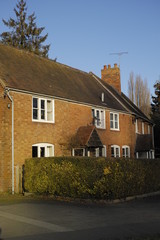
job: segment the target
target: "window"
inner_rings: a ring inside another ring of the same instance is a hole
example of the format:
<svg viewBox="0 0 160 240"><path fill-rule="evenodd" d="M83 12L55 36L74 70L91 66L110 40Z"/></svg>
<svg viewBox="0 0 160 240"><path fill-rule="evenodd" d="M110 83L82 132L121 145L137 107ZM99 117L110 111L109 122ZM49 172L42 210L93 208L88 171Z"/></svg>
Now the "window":
<svg viewBox="0 0 160 240"><path fill-rule="evenodd" d="M142 134L144 134L144 122L142 122Z"/></svg>
<svg viewBox="0 0 160 240"><path fill-rule="evenodd" d="M72 149L72 156L85 156L85 149L83 148L74 148L76 149Z"/></svg>
<svg viewBox="0 0 160 240"><path fill-rule="evenodd" d="M120 157L120 147L117 145L112 145L111 148L111 157L116 157L114 158L119 157Z"/></svg>
<svg viewBox="0 0 160 240"><path fill-rule="evenodd" d="M115 113L110 113L110 129L115 130L119 130L119 114Z"/></svg>
<svg viewBox="0 0 160 240"><path fill-rule="evenodd" d="M33 106L32 111L33 109L32 117L33 121L51 122L54 122L54 101L49 99L45 99L33 97L33 101L32 106Z"/></svg>
<svg viewBox="0 0 160 240"><path fill-rule="evenodd" d="M130 156L130 147L125 145L123 146L122 147L122 157L129 158Z"/></svg>
<svg viewBox="0 0 160 240"><path fill-rule="evenodd" d="M104 130L105 126L105 111L104 110L96 109L92 109L92 114L94 121L94 125L98 128L103 128Z"/></svg>
<svg viewBox="0 0 160 240"><path fill-rule="evenodd" d="M46 143L38 143L40 144L36 144L32 145L32 157L49 157L54 156L54 145Z"/></svg>

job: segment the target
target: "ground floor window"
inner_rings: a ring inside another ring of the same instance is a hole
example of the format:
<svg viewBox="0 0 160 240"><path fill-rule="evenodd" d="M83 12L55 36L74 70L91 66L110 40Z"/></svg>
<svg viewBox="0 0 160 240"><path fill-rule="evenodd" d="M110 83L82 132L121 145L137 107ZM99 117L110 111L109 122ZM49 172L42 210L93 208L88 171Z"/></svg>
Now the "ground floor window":
<svg viewBox="0 0 160 240"><path fill-rule="evenodd" d="M122 147L122 157L129 158L130 156L130 147L125 145L123 146Z"/></svg>
<svg viewBox="0 0 160 240"><path fill-rule="evenodd" d="M151 151L137 152L136 153L136 158L142 159L140 158L150 159L154 159L155 158L154 154L154 150L149 150Z"/></svg>
<svg viewBox="0 0 160 240"><path fill-rule="evenodd" d="M111 148L111 157L116 157L114 158L119 157L120 157L120 147L117 145L112 145Z"/></svg>
<svg viewBox="0 0 160 240"><path fill-rule="evenodd" d="M54 156L54 145L47 143L40 143L32 145L32 157L49 157Z"/></svg>
<svg viewBox="0 0 160 240"><path fill-rule="evenodd" d="M72 156L85 156L85 148L75 148L73 149L72 150Z"/></svg>
<svg viewBox="0 0 160 240"><path fill-rule="evenodd" d="M101 157L106 157L106 146L102 146L104 147L97 147L81 148L76 148L72 149L72 156L83 156L94 157L98 157L103 156Z"/></svg>

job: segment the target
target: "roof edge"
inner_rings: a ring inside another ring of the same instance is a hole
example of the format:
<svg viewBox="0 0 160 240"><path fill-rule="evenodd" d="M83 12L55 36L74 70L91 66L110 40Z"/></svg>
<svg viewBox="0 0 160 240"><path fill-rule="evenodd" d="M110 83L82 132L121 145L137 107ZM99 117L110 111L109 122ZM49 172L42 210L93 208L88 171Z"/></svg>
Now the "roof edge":
<svg viewBox="0 0 160 240"><path fill-rule="evenodd" d="M83 105L102 109L116 111L117 113L117 111L121 113L130 114L129 112L124 112L126 111L119 110L112 108L107 107L93 104L84 102L80 102L75 100L64 98L52 95L43 94L41 93L28 91L26 90L16 89L11 87L5 86L4 87L5 91L6 90L15 92L25 94L40 96L44 97L53 98L58 100L70 102L74 104L79 104Z"/></svg>
<svg viewBox="0 0 160 240"><path fill-rule="evenodd" d="M119 100L105 85L100 81L99 77L97 77L94 73L90 72L91 75L92 73L92 75L98 83L102 86L103 86L103 88L109 92L121 105L124 109L126 109L127 112L131 113L131 111L120 101Z"/></svg>

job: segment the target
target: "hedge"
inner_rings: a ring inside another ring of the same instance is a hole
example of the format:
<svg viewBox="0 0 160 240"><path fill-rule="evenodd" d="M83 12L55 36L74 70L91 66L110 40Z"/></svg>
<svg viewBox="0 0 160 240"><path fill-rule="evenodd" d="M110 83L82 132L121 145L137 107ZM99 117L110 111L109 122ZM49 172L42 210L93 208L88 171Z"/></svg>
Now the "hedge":
<svg viewBox="0 0 160 240"><path fill-rule="evenodd" d="M108 159L104 158L74 157L55 157L51 158L34 158L25 161L24 182L25 190L31 192L42 194L50 194L58 196L77 198L84 198L103 199L110 200L118 198L126 198L126 197L160 190L160 160L156 159L152 160L146 159Z"/></svg>

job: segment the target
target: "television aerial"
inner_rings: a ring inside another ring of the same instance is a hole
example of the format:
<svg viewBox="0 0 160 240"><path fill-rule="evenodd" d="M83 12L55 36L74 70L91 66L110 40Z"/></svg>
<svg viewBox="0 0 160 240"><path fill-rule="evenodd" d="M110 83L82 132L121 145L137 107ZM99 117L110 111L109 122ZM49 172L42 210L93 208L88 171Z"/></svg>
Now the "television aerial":
<svg viewBox="0 0 160 240"><path fill-rule="evenodd" d="M110 55L118 55L119 57L119 69L120 67L120 57L124 54L128 54L128 52L117 52L115 53L110 53Z"/></svg>

